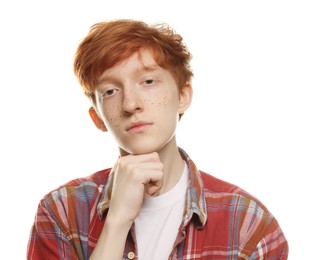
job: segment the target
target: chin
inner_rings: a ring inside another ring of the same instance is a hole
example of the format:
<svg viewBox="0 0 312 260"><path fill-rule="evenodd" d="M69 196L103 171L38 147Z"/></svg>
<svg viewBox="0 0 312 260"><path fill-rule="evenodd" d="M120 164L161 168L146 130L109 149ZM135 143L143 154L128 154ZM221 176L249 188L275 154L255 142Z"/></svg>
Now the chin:
<svg viewBox="0 0 312 260"><path fill-rule="evenodd" d="M127 149L120 147L121 153L121 155L131 154L136 155L152 153L152 152L159 151L156 149L150 149L145 147L135 148L125 148Z"/></svg>
<svg viewBox="0 0 312 260"><path fill-rule="evenodd" d="M138 155L142 154L146 154L154 152L158 152L166 145L164 144L156 144L150 143L146 144L146 142L144 143L136 143L136 144L120 146L121 154L121 155L128 154Z"/></svg>

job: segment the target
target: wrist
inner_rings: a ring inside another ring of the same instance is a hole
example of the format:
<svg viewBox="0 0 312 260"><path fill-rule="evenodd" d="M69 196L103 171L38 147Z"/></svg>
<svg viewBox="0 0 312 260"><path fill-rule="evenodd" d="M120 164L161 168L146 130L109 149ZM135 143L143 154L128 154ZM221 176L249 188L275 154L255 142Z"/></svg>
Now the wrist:
<svg viewBox="0 0 312 260"><path fill-rule="evenodd" d="M117 230L119 231L117 232L123 232L128 233L130 229L133 224L133 221L126 218L121 218L120 215L116 216L113 215L108 212L107 219L106 217L105 224L105 229L107 229L107 231L113 232Z"/></svg>

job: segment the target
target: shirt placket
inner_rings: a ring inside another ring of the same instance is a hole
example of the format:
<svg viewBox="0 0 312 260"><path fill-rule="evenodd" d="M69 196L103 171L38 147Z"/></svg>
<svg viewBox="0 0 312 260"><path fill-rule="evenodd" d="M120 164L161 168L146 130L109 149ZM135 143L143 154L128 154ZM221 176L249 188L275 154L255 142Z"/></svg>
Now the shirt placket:
<svg viewBox="0 0 312 260"><path fill-rule="evenodd" d="M124 255L123 259L126 260L138 259L138 254L136 238L134 225L133 225L130 230L129 234L128 234L126 242L124 251Z"/></svg>
<svg viewBox="0 0 312 260"><path fill-rule="evenodd" d="M176 260L183 259L184 251L185 240L186 234L185 236L185 231L180 231L178 235L172 251L170 255L169 256L169 260Z"/></svg>

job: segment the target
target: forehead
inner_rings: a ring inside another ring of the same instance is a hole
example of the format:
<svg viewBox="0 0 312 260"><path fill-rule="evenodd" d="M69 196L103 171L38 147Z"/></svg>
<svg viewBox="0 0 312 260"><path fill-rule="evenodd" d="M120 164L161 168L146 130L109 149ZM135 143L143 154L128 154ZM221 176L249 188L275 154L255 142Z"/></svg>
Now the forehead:
<svg viewBox="0 0 312 260"><path fill-rule="evenodd" d="M98 80L98 84L99 83L105 78L110 75L112 75L116 73L119 73L124 70L135 73L138 73L146 71L165 70L159 66L155 60L152 51L144 49L141 50L134 53L129 57L120 61L112 67L104 71L100 76Z"/></svg>

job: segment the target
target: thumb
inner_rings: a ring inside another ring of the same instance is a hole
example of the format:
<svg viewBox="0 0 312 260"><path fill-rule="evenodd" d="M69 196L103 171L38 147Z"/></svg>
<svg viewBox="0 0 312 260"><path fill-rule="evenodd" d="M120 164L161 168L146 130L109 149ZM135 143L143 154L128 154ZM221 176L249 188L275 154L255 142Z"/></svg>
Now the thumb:
<svg viewBox="0 0 312 260"><path fill-rule="evenodd" d="M155 194L160 190L162 186L162 182L161 181L157 181L155 182L151 180L151 181L146 184L145 187L146 193L151 196L157 195Z"/></svg>

